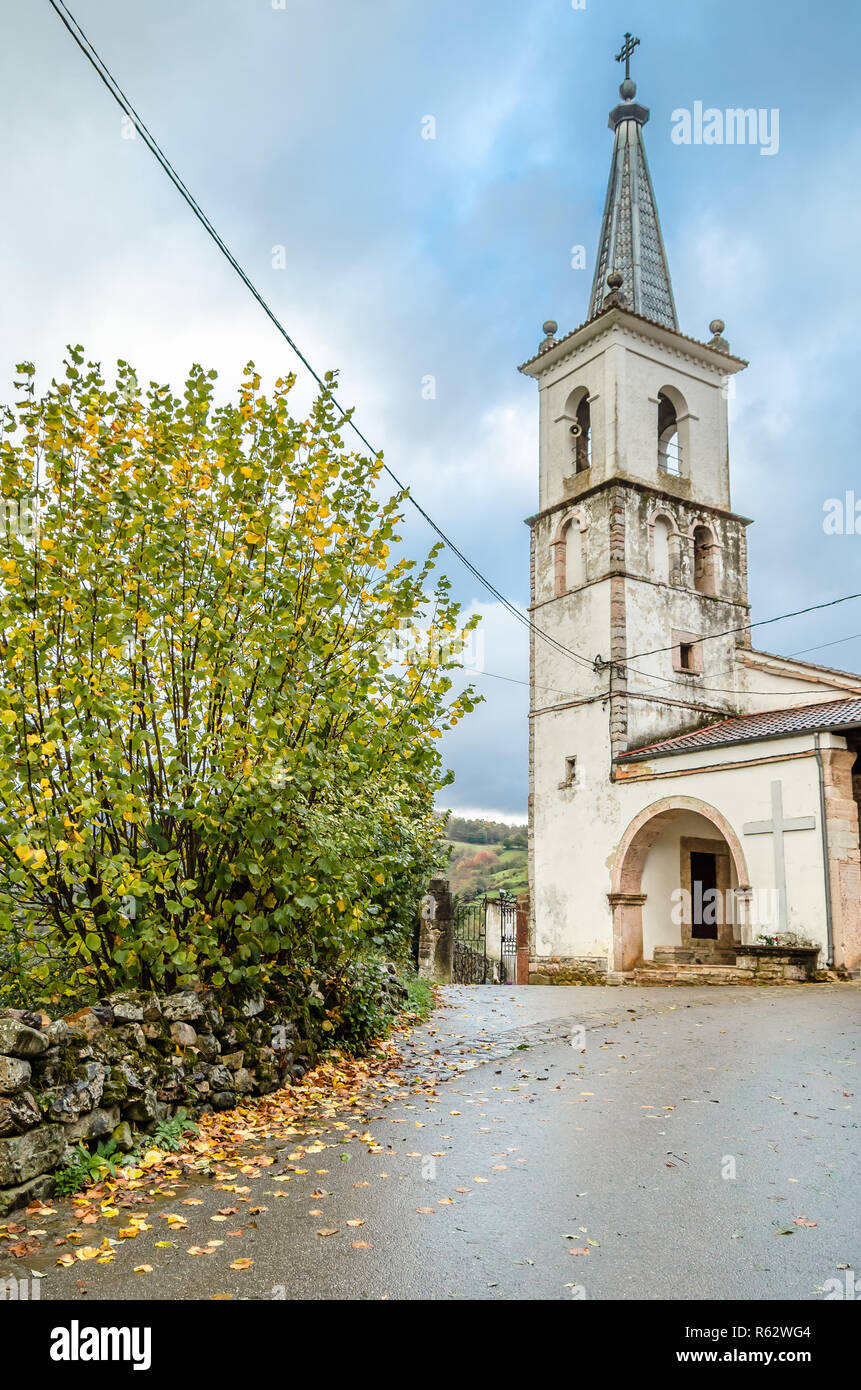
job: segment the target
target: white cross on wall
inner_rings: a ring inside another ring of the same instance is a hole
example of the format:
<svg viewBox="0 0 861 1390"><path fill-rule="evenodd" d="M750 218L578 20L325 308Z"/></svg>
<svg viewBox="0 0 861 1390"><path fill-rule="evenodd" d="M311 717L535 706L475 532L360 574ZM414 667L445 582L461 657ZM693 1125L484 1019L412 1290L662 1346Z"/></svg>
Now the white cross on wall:
<svg viewBox="0 0 861 1390"><path fill-rule="evenodd" d="M775 883L778 893L778 931L785 932L787 928L786 867L785 863L784 834L789 831L816 829L816 818L811 816L806 817L784 818L782 792L782 781L771 782L772 820L755 822L744 824L742 828L745 835L762 834L773 834L774 838L773 844Z"/></svg>

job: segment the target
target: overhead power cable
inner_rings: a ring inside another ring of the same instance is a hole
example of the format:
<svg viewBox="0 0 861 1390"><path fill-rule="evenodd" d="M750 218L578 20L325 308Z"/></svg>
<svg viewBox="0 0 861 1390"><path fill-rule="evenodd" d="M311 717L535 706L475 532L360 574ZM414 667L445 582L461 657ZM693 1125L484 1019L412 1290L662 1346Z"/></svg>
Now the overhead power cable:
<svg viewBox="0 0 861 1390"><path fill-rule="evenodd" d="M53 9L118 105L133 122L136 130L193 213L282 337L317 384L324 390L328 389L325 382L246 273L175 169L72 14L62 0L48 0ZM538 627L479 570L424 509L387 464L383 461L382 468L435 534L476 580L519 622L566 657L592 669L592 660L568 648ZM332 404L373 457L379 459L380 455L349 414L332 395Z"/></svg>
<svg viewBox="0 0 861 1390"><path fill-rule="evenodd" d="M789 658L800 656L834 646L843 644L847 642L857 640L861 637L861 633L848 635L849 636L813 646L805 649L801 649L789 654Z"/></svg>
<svg viewBox="0 0 861 1390"><path fill-rule="evenodd" d="M328 389L325 382L244 270L171 163L63 0L48 0L51 6L118 105L133 122L136 130L195 216L282 337L317 384L323 389ZM539 627L492 583L431 517L387 464L382 462L384 471L434 533L477 581L518 622L562 655L591 670L596 668L593 660L569 648ZM746 625L703 636L697 641L707 641L743 632L859 598L861 594L851 594L840 598ZM332 396L332 404L374 458L380 459L380 451L376 450L345 408ZM621 667L640 658L672 651L675 643L606 664Z"/></svg>
<svg viewBox="0 0 861 1390"><path fill-rule="evenodd" d="M750 631L755 628L835 606L861 597L861 593L853 593L836 599L808 606L804 608L763 620L703 636L696 639L698 643L716 639L721 637ZM624 660L627 662L674 650L678 643L660 648L633 654Z"/></svg>

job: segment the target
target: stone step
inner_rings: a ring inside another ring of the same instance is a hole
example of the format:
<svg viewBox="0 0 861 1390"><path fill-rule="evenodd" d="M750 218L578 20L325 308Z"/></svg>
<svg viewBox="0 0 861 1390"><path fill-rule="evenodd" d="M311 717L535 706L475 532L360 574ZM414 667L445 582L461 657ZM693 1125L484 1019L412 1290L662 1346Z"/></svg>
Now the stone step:
<svg viewBox="0 0 861 1390"><path fill-rule="evenodd" d="M668 985L673 984L704 985L753 984L757 978L755 969L715 964L703 965L650 962L645 965L636 967L633 973L633 983L640 985Z"/></svg>
<svg viewBox="0 0 861 1390"><path fill-rule="evenodd" d="M702 948L662 947L658 946L654 948L653 959L646 962L646 966L659 965L679 966L683 965L732 966L736 965L736 950L732 949L712 947L708 952Z"/></svg>

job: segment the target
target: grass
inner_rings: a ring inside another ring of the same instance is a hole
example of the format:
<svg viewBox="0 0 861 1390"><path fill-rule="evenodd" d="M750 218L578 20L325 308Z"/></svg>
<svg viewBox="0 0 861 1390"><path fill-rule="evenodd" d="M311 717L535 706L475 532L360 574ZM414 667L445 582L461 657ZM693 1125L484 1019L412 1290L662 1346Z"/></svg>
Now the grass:
<svg viewBox="0 0 861 1390"><path fill-rule="evenodd" d="M406 1006L406 1011L416 1016L421 1022L426 1022L433 1010L435 1002L432 986L429 981L414 974L407 981L408 996Z"/></svg>

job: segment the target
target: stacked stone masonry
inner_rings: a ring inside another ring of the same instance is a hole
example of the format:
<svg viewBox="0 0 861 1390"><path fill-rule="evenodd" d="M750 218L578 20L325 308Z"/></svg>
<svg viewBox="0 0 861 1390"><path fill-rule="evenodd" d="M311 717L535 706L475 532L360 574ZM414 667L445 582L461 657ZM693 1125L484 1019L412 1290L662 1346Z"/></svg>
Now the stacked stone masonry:
<svg viewBox="0 0 861 1390"><path fill-rule="evenodd" d="M121 1151L134 1148L133 1127L148 1131L183 1108L189 1115L232 1108L246 1097L267 1094L302 1076L315 1062L319 1039L301 1036L285 1012L257 997L236 1006L220 1004L213 995L188 989L168 995L121 993L53 1022L44 1014L10 1009L0 1010L0 1215L54 1192L54 1174L70 1147L114 1136Z"/></svg>

